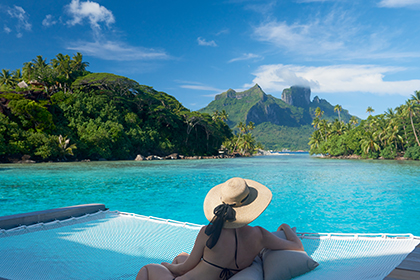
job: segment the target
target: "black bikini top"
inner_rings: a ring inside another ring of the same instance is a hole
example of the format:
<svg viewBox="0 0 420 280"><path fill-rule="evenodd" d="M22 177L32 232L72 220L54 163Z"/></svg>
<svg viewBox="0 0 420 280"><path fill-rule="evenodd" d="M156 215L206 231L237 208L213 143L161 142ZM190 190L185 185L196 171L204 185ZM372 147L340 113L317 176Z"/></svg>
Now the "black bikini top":
<svg viewBox="0 0 420 280"><path fill-rule="evenodd" d="M216 264L212 263L208 261L203 258L203 261L209 264L222 270L219 276L220 279L226 280L230 278L234 275L233 271L240 271L239 267L237 263L237 249L238 247L237 232L235 228L235 264L237 269L232 269L224 267L222 267Z"/></svg>

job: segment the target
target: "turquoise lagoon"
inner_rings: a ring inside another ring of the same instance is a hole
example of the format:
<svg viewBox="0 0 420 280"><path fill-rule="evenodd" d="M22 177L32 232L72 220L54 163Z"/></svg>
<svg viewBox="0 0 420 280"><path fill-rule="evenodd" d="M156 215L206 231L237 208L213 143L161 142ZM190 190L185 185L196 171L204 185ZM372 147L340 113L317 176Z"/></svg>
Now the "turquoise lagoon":
<svg viewBox="0 0 420 280"><path fill-rule="evenodd" d="M270 230L276 230L281 223L287 223L298 228L299 232L374 233L411 233L420 237L420 162L403 161L343 160L317 158L301 153L287 155L229 159L163 161L126 161L59 163L43 163L30 165L6 164L0 165L0 216L88 203L104 203L109 209L200 224L207 223L202 210L203 199L210 188L232 177L242 177L258 181L270 188L273 193L273 199L267 210L252 224L264 226Z"/></svg>

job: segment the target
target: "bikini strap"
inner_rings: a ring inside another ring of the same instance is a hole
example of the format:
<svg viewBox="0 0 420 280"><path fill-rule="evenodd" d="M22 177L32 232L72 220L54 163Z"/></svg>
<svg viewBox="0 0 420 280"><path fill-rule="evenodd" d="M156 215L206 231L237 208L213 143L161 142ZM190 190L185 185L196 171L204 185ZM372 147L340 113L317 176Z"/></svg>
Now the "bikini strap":
<svg viewBox="0 0 420 280"><path fill-rule="evenodd" d="M220 266L212 263L208 261L203 258L202 260L207 263L217 268L221 269L221 271L219 275L219 278L226 280L230 278L234 275L232 271L241 271L238 269L231 269L223 267Z"/></svg>

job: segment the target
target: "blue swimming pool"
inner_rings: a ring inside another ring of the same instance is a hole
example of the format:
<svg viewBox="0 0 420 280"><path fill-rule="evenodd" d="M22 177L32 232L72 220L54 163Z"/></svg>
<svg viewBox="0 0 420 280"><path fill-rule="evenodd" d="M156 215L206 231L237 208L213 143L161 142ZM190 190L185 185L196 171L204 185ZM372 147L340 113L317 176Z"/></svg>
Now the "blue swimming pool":
<svg viewBox="0 0 420 280"><path fill-rule="evenodd" d="M314 158L304 153L278 156L209 160L147 161L86 162L76 163L48 163L29 165L0 165L0 216L87 203L103 203L112 210L118 210L200 224L206 223L202 208L203 197L211 187L235 176L252 179L264 184L273 191L273 199L267 210L253 223L275 230L279 224L285 222L297 227L300 232L389 233L411 233L420 237L420 162L406 161L341 160Z"/></svg>

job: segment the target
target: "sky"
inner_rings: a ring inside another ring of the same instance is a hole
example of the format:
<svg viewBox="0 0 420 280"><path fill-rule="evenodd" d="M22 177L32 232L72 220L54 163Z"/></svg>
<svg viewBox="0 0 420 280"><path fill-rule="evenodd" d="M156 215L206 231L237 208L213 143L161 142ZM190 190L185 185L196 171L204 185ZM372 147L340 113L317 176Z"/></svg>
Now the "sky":
<svg viewBox="0 0 420 280"><path fill-rule="evenodd" d="M339 104L351 114L364 119L368 116L366 109L371 105L377 115L405 103L416 90L420 90L420 0L214 0L210 1L184 0L172 1L146 0L97 0L93 1L79 0L1 0L0 5L0 69L21 69L23 64L41 55L49 61L59 53L72 55L80 51L90 65L87 69L93 72L107 72L128 77L140 83L172 95L191 111L201 109L213 100L216 95L231 88L242 92L258 83L265 93L281 98L282 90L294 85L309 86L312 92L311 99L316 96L327 100L333 105Z"/></svg>

